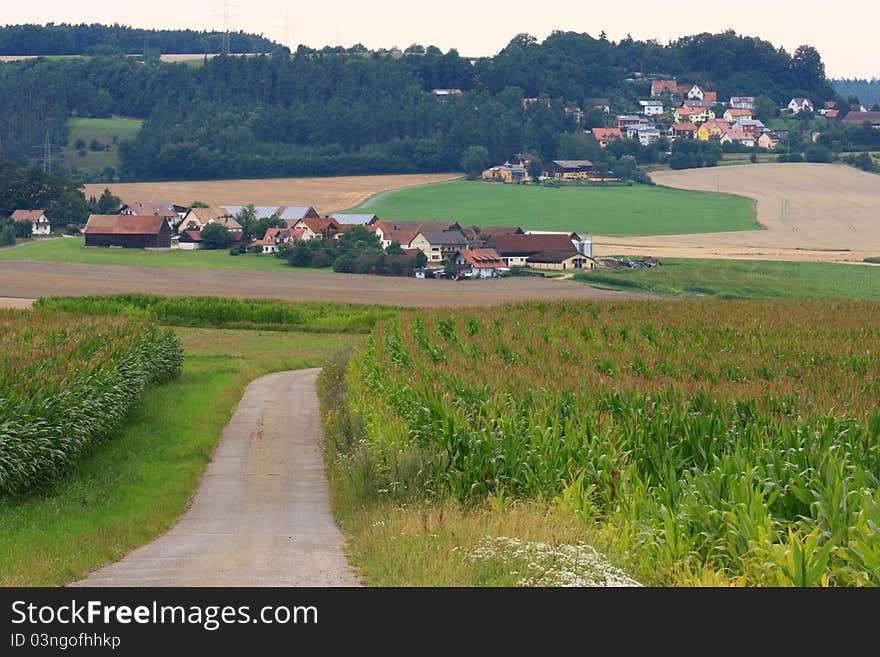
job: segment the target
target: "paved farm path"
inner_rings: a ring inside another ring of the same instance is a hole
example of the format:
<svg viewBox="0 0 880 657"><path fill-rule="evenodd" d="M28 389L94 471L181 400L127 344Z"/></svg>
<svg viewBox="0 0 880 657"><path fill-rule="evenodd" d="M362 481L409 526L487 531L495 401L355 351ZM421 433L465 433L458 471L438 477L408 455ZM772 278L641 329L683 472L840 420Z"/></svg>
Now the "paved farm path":
<svg viewBox="0 0 880 657"><path fill-rule="evenodd" d="M316 388L318 369L278 372L250 383L224 432L187 512L170 531L115 563L98 570L73 586L353 586L358 584L343 555L343 538L332 517L321 449L321 424Z"/></svg>

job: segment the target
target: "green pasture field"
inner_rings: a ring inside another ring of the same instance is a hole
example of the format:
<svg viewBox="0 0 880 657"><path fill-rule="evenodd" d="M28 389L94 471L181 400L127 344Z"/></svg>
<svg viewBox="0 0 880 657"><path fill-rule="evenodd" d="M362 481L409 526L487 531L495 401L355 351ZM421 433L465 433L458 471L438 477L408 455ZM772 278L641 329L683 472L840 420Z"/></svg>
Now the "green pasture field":
<svg viewBox="0 0 880 657"><path fill-rule="evenodd" d="M367 206L368 210L382 218L405 220L451 220L466 226L516 225L526 230L571 230L584 233L616 236L674 234L750 230L758 228L754 218L753 201L742 197L713 193L686 191L646 185L570 187L554 188L479 182L454 181L396 191Z"/></svg>
<svg viewBox="0 0 880 657"><path fill-rule="evenodd" d="M291 270L285 261L272 255L250 254L231 256L227 249L215 250L194 250L148 251L139 249L99 248L84 248L82 238L66 238L37 243L20 248L0 252L0 259L33 260L55 262L70 262L90 264L167 267L194 269L223 269L246 270ZM331 271L330 267L322 269L309 269L308 271Z"/></svg>
<svg viewBox="0 0 880 657"><path fill-rule="evenodd" d="M135 140L143 124L143 120L123 117L113 117L108 119L73 117L68 120L68 143L64 155L64 162L69 170L90 171L101 171L106 167L119 168L118 146L119 142ZM88 147L94 138L103 147L109 146L108 150L93 151ZM80 156L75 146L78 139L85 141L85 156Z"/></svg>
<svg viewBox="0 0 880 657"><path fill-rule="evenodd" d="M625 270L598 269L575 274L575 279L586 283L618 289L635 290L678 296L732 298L827 299L880 300L880 268L854 264L741 260L689 259L662 259L662 266L649 269Z"/></svg>

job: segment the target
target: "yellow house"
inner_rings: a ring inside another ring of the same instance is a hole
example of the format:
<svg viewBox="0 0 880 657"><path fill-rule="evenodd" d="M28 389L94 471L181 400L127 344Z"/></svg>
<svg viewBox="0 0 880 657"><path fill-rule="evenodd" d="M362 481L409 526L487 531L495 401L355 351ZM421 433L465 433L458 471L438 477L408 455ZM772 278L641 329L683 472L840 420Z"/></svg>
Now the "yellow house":
<svg viewBox="0 0 880 657"><path fill-rule="evenodd" d="M482 175L482 179L486 181L498 181L507 183L518 182L525 182L530 179L526 168L522 166L505 163L483 171Z"/></svg>
<svg viewBox="0 0 880 657"><path fill-rule="evenodd" d="M535 269L548 270L565 270L592 269L595 265L595 261L591 258L574 251L569 252L565 251L544 251L527 258L527 265Z"/></svg>
<svg viewBox="0 0 880 657"><path fill-rule="evenodd" d="M683 123L690 123L699 124L717 118L711 107L680 107L675 110L674 117L676 122Z"/></svg>
<svg viewBox="0 0 880 657"><path fill-rule="evenodd" d="M704 141L717 140L721 140L730 129L729 125L726 121L712 119L701 124L696 133L695 137L700 140Z"/></svg>

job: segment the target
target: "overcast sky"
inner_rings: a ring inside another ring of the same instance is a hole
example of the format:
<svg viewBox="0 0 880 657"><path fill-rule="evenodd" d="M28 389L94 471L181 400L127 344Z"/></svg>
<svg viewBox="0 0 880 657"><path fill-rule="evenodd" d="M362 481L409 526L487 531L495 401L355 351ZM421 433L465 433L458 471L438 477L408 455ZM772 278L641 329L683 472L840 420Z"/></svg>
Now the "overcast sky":
<svg viewBox="0 0 880 657"><path fill-rule="evenodd" d="M544 3L528 0L482 3L471 0L445 0L431 4L410 0L344 0L298 3L281 0L229 0L229 27L259 33L295 48L300 43L315 47L341 44L347 46L359 42L370 48L406 47L412 43L458 49L463 56L493 55L516 34L525 31L543 40L553 29L590 33L593 37L603 30L615 41L630 33L636 39L655 38L662 42L688 34L732 28L742 34L764 38L791 51L805 42L820 49L829 77L880 77L880 60L876 48L880 23L880 0L741 0L713 3L697 0L665 0L593 3ZM4 0L0 21L7 23L83 22L122 23L138 27L211 29L224 27L224 0L155 0L131 4L116 0L49 0L34 2Z"/></svg>

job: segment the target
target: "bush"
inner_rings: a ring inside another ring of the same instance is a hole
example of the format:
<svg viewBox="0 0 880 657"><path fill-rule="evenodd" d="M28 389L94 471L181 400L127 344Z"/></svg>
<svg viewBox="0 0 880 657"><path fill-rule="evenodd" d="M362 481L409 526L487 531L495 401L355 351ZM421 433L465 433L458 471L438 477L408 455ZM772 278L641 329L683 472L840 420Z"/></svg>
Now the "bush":
<svg viewBox="0 0 880 657"><path fill-rule="evenodd" d="M826 147L815 145L804 150L804 157L807 162L814 163L829 163L833 162L835 158L833 153Z"/></svg>

